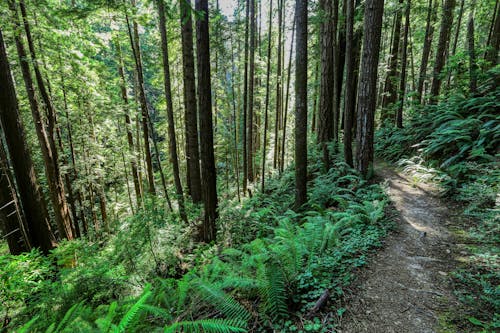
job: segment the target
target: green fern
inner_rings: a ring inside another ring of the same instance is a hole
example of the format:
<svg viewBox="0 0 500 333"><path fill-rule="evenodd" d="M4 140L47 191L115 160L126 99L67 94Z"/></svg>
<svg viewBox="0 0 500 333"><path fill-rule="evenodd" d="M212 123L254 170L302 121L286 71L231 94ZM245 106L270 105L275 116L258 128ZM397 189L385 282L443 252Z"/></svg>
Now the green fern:
<svg viewBox="0 0 500 333"><path fill-rule="evenodd" d="M188 333L244 333L249 331L246 328L246 322L242 321L235 320L217 319L203 319L205 320L190 321L186 321L175 323L169 326L164 328L164 333L175 333L179 332Z"/></svg>
<svg viewBox="0 0 500 333"><path fill-rule="evenodd" d="M134 323L134 321L144 308L143 307L152 293L150 290L150 285L147 285L141 296L122 318L119 323L117 327L117 332L124 332L131 327Z"/></svg>

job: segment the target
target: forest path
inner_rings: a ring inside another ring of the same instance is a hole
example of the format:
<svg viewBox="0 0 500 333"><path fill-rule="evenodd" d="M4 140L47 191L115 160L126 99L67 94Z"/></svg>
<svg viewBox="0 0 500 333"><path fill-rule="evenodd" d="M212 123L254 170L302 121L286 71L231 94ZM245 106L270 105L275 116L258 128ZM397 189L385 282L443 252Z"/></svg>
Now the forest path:
<svg viewBox="0 0 500 333"><path fill-rule="evenodd" d="M441 201L436 195L436 190L430 185L412 183L410 177L397 172L383 163L378 163L375 173L387 183L387 192L398 213L396 231L387 237L384 248L374 256L371 262L358 278L351 295L347 296L347 310L343 317L338 332L347 333L369 332L374 333L424 333L439 332L439 317L441 313L451 310L456 303L447 276L457 266L453 256L459 250L446 226L451 224L452 207Z"/></svg>

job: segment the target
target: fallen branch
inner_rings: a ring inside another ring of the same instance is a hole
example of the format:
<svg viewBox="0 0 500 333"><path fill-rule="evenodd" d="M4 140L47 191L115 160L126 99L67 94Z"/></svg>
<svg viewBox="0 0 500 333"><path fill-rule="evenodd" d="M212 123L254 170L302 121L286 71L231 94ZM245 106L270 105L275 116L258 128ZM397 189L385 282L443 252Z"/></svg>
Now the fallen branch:
<svg viewBox="0 0 500 333"><path fill-rule="evenodd" d="M330 293L328 289L325 289L325 290L317 301L314 306L309 312L307 316L307 318L310 318L322 308L327 302L330 296Z"/></svg>

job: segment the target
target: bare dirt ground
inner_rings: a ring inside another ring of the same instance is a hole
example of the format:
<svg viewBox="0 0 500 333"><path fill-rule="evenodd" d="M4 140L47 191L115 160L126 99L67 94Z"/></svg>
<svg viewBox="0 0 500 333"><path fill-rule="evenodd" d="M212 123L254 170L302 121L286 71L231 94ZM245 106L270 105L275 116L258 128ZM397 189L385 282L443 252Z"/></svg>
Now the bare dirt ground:
<svg viewBox="0 0 500 333"><path fill-rule="evenodd" d="M376 174L387 182L388 194L398 213L396 231L387 237L384 249L377 253L368 266L361 274L347 298L347 310L344 315L338 332L345 333L369 332L374 333L422 333L439 332L439 315L452 310L456 304L447 276L457 266L454 257L458 250L452 234L447 230L453 210L436 197L436 192L431 186L423 184L414 184L404 175L387 168L379 166Z"/></svg>

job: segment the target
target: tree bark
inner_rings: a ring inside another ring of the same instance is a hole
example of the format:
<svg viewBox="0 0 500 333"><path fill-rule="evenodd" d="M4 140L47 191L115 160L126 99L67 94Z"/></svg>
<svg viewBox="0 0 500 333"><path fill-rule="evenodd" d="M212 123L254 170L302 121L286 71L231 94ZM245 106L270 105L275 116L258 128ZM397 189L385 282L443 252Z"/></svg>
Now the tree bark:
<svg viewBox="0 0 500 333"><path fill-rule="evenodd" d="M445 0L443 7L442 19L441 24L439 39L436 51L435 64L434 63L433 77L430 94L431 96L431 103L436 103L439 95L442 81L441 73L446 63L451 30L453 22L453 12L455 5L456 0Z"/></svg>
<svg viewBox="0 0 500 333"><path fill-rule="evenodd" d="M248 155L247 151L248 145L247 127L248 109L248 73L249 43L249 36L250 4L250 0L246 0L246 9L245 30L244 65L244 75L243 108L243 128L242 132L243 160L243 194L246 195L247 190L247 186L248 178L247 180L248 168Z"/></svg>
<svg viewBox="0 0 500 333"><path fill-rule="evenodd" d="M270 0L269 11L268 41L267 58L266 86L265 108L264 123L262 153L262 163L261 186L261 190L264 194L265 184L265 175L266 153L267 140L268 120L268 116L270 88L271 57L271 50L272 28L272 14L273 4L272 0ZM275 133L276 137L278 133L279 119L279 111L277 106L276 114ZM279 98L280 93L279 82L278 84L278 93L277 104L279 103L280 97ZM276 151L274 155L274 167L276 167ZM280 63L281 55L279 55L278 60L278 68L281 64ZM281 51L281 47L278 47L278 53L282 52ZM278 30L281 31L281 21ZM278 76L278 82L280 79Z"/></svg>
<svg viewBox="0 0 500 333"><path fill-rule="evenodd" d="M20 208L18 198L8 160L6 150L5 152L3 142L0 142L0 229L2 232L2 238L6 240L11 254L16 255L26 251L30 250L29 238L27 232L27 227Z"/></svg>
<svg viewBox="0 0 500 333"><path fill-rule="evenodd" d="M118 66L118 71L120 78L120 89L122 98L124 105L125 129L126 127L127 140L129 148L129 153L131 154L130 165L132 173L132 176L136 198L137 206L140 207L142 202L142 193L140 184L138 171L136 159L135 154L134 142L133 138L131 120L129 113L129 104L127 92L125 75L123 62L120 43L118 39L116 39L115 44L116 46Z"/></svg>
<svg viewBox="0 0 500 333"><path fill-rule="evenodd" d="M434 30L434 22L437 14L437 10L439 2L438 0L434 0L435 2L433 6L433 0L429 0L426 24L426 29L422 54L422 58L420 67L416 98L420 103L424 93L424 83L426 79L427 73L427 67L430 53L431 49Z"/></svg>
<svg viewBox="0 0 500 333"><path fill-rule="evenodd" d="M255 40L256 31L255 12L255 0L249 0L250 6L250 28L249 35L250 33L249 58L249 79L248 98L247 141L248 145L247 150L248 157L247 158L247 177L248 181L253 182L254 178L253 164L254 162L254 147L253 149L254 141L254 98L255 76L255 49L256 45Z"/></svg>
<svg viewBox="0 0 500 333"><path fill-rule="evenodd" d="M177 148L177 141L175 131L174 115L172 99L171 84L168 50L168 46L164 5L163 0L157 0L158 13L159 17L159 27L162 45L162 55L164 78L164 84L165 96L167 107L168 132L169 140L169 149L172 166L178 204L181 218L187 223L187 217L185 209L184 198L180 175Z"/></svg>
<svg viewBox="0 0 500 333"><path fill-rule="evenodd" d="M183 70L184 90L185 123L186 151L186 157L188 181L187 181L189 192L193 202L198 203L202 201L199 156L198 129L198 120L196 100L196 91L193 46L193 30L192 25L191 0L179 0L180 4L181 29L182 45Z"/></svg>
<svg viewBox="0 0 500 333"><path fill-rule="evenodd" d="M473 1L471 10L469 16L468 28L467 33L468 44L469 60L470 86L470 92L473 96L477 91L477 68L475 50L475 44L474 37L475 39L474 26L474 3Z"/></svg>
<svg viewBox="0 0 500 333"><path fill-rule="evenodd" d="M354 55L355 51L354 30L354 0L346 0L346 79L345 92L344 130L344 157L347 164L353 167L352 144L352 129L354 114L352 106L355 102L355 86L354 88L355 80L355 62Z"/></svg>
<svg viewBox="0 0 500 333"><path fill-rule="evenodd" d="M327 171L329 168L329 154L327 145L331 138L330 131L333 125L334 105L334 33L333 8L333 0L320 0L319 5L320 12L322 17L320 27L320 83L319 106L317 130L317 139L323 154L323 161Z"/></svg>
<svg viewBox="0 0 500 333"><path fill-rule="evenodd" d="M132 27L133 33L130 29L128 14L126 14L126 17L128 28L129 37L134 58L138 82L139 102L141 109L141 120L144 149L146 166L149 188L148 187L149 193L155 195L156 193L154 178L154 173L149 138L150 134L149 133L148 122L149 112L144 84L143 70L142 65L142 57L140 47L140 39L136 20L132 20ZM130 0L135 8L136 0Z"/></svg>
<svg viewBox="0 0 500 333"><path fill-rule="evenodd" d="M308 1L304 0L296 0L296 58L295 81L295 176L295 208L299 209L307 202L307 61L308 51L307 46L308 30L308 9L307 7Z"/></svg>
<svg viewBox="0 0 500 333"><path fill-rule="evenodd" d="M284 0L278 0L278 43L277 52L278 50L277 59L276 98L275 126L274 137L274 147L273 168L276 169L279 163L280 152L279 151L279 132L281 124L282 112L282 90L281 86L282 82L282 34L283 12ZM270 68L270 61L268 58L268 68ZM271 22L269 26L269 31L271 31ZM267 53L270 59L270 52ZM271 39L271 34L269 34L269 39ZM263 162L265 158L265 155L263 155ZM267 74L269 77L269 70Z"/></svg>
<svg viewBox="0 0 500 333"><path fill-rule="evenodd" d="M405 100L406 82L407 75L406 71L407 65L408 40L409 32L411 0L408 0L405 11L405 23L403 37L402 53L401 62L401 73L399 91L399 101L397 113L396 118L396 125L399 129L403 127L403 108Z"/></svg>
<svg viewBox="0 0 500 333"><path fill-rule="evenodd" d="M369 177L373 167L373 157L374 119L376 103L376 87L381 35L382 21L384 6L384 0L367 0L365 3L364 26L364 36L359 83L357 114L357 149L356 153L357 169L365 178Z"/></svg>
<svg viewBox="0 0 500 333"><path fill-rule="evenodd" d="M283 173L285 164L285 160L286 134L287 127L288 109L290 82L291 76L292 60L294 41L295 28L296 22L296 18L294 14L294 17L292 26L292 30L291 43L289 57L287 73L287 81L285 99L284 115L283 128L283 137L281 151L281 156L280 163L281 161L280 169L280 173Z"/></svg>
<svg viewBox="0 0 500 333"><path fill-rule="evenodd" d="M216 221L218 217L218 204L216 184L216 173L213 142L212 109L211 90L209 31L208 0L196 0L195 10L201 14L196 22L197 44L198 84L198 103L200 126L201 147L202 190L205 210L204 221L202 228L201 239L207 243L216 240Z"/></svg>
<svg viewBox="0 0 500 333"><path fill-rule="evenodd" d="M485 60L489 63L488 65L490 68L496 66L498 63L498 58L500 43L500 5L497 5L496 8L495 21L490 40L485 57Z"/></svg>
<svg viewBox="0 0 500 333"><path fill-rule="evenodd" d="M382 105L381 122L382 124L388 121L390 124L394 124L395 116L390 107L397 101L397 88L396 79L398 75L397 71L398 69L398 63L400 38L402 15L402 10L401 5L403 4L403 0L399 0L398 4L399 6L395 18L391 51L389 58L389 70L386 77L384 87L384 92L382 100Z"/></svg>
<svg viewBox="0 0 500 333"><path fill-rule="evenodd" d="M21 14L28 43L28 46L38 88L47 113L47 129L41 116L38 103L35 96L34 87L25 50L21 40L20 27L17 11L15 7L15 2L12 0L9 5L13 13L13 19L14 25L17 31L15 38L23 75L33 117L44 160L46 174L50 197L54 208L54 214L60 237L65 238L70 240L74 238L72 227L71 214L67 201L58 159L58 153L55 141L56 112L39 69L33 41L31 34L30 26L28 21L26 8L23 0L19 2Z"/></svg>
<svg viewBox="0 0 500 333"><path fill-rule="evenodd" d="M27 144L24 130L19 111L15 89L3 39L3 35L0 29L0 81L3 87L0 91L0 120L5 137L9 153L11 160L24 214L29 230L29 240L33 247L38 247L46 254L56 246L56 241L50 226L46 204L39 186L30 152Z"/></svg>

